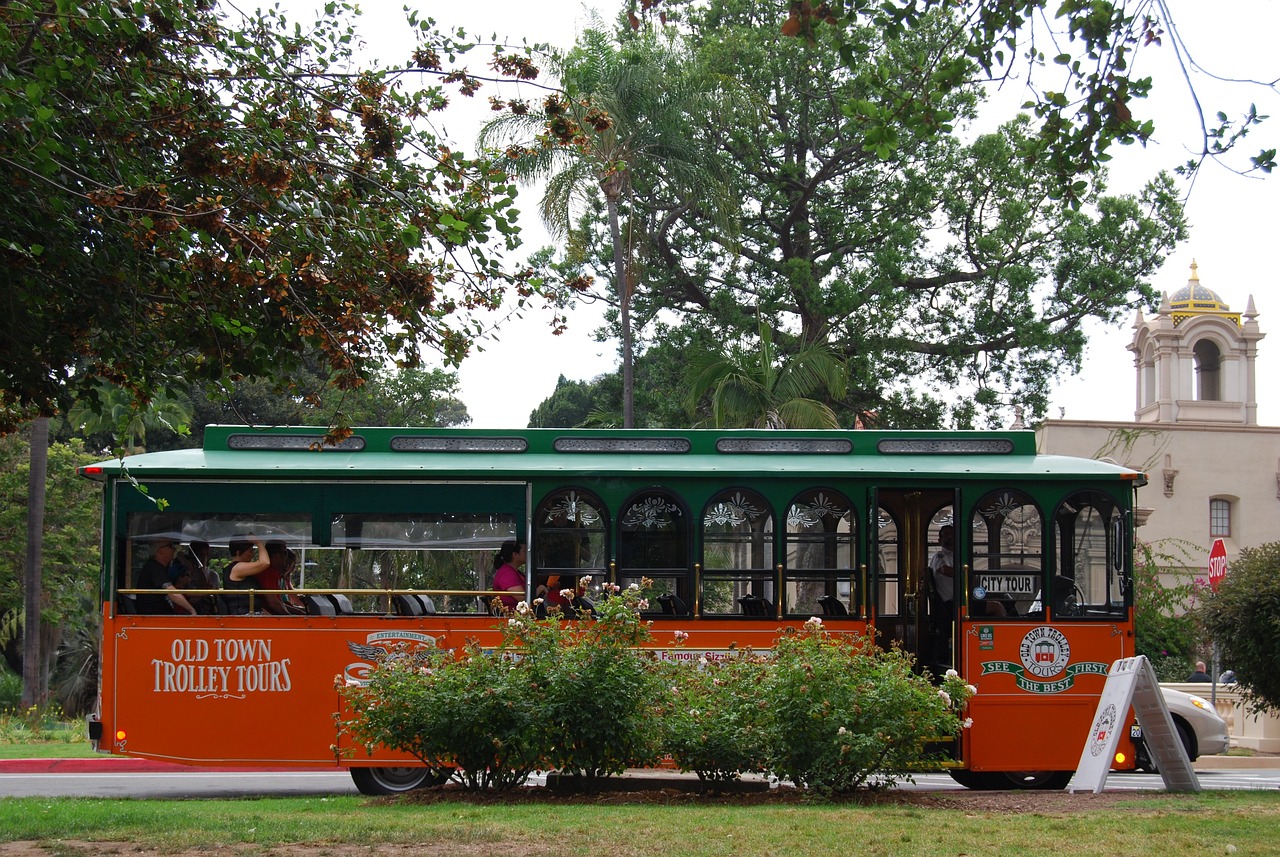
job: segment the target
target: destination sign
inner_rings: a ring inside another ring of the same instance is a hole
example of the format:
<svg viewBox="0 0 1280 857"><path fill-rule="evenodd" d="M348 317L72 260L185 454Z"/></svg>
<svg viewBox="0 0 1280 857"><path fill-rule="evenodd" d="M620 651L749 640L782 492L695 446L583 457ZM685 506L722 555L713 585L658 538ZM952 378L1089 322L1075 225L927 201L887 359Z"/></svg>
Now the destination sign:
<svg viewBox="0 0 1280 857"><path fill-rule="evenodd" d="M1039 591L1039 576L1027 574L1001 575L996 574L983 574L978 576L978 585L985 589L988 593L1003 594L1017 596L1035 596Z"/></svg>

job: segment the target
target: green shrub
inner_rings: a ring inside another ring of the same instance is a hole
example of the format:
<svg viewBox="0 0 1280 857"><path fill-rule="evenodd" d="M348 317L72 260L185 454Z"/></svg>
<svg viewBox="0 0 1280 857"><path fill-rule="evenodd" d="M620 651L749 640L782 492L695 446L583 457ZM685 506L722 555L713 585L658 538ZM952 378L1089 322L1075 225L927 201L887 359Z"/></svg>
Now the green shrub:
<svg viewBox="0 0 1280 857"><path fill-rule="evenodd" d="M759 691L765 715L766 764L771 773L821 793L842 793L868 785L875 774L877 785L891 785L910 772L940 761L940 756L925 748L929 740L958 735L963 724L959 715L973 692L950 670L939 689L927 677L914 674L912 657L897 648L882 650L871 637L831 636L814 617L801 630L787 629L776 642L771 665Z"/></svg>
<svg viewBox="0 0 1280 857"><path fill-rule="evenodd" d="M538 690L528 664L521 659L495 656L470 643L460 657L441 651L397 652L374 668L366 685L342 687L342 696L354 715L342 725L356 741L371 749L378 744L408 753L433 766L456 765L463 785L472 790L489 789L502 790L521 785L539 764L546 737L538 711Z"/></svg>
<svg viewBox="0 0 1280 857"><path fill-rule="evenodd" d="M522 647L522 657L537 675L540 692L538 711L550 738L544 752L550 767L582 779L589 790L599 778L622 773L628 768L652 765L659 757L660 721L652 715L658 703L658 676L653 657L639 647L649 639L649 624L640 618L643 596L639 586L624 590L607 584L605 597L596 602L593 619L562 623L555 614L545 620L534 620L530 612L518 612L510 621L514 643Z"/></svg>
<svg viewBox="0 0 1280 857"><path fill-rule="evenodd" d="M697 773L705 788L738 779L741 774L762 771L764 766L764 719L759 688L766 674L767 657L749 652L735 652L722 659L701 658L695 663L680 661L662 663L661 671L662 703L657 714L663 733L663 748L681 771Z"/></svg>
<svg viewBox="0 0 1280 857"><path fill-rule="evenodd" d="M1191 671L1201 633L1200 623L1194 611L1189 612L1197 596L1197 586L1190 582L1166 586L1159 577L1167 569L1182 568L1193 560L1190 544L1176 540L1166 540L1158 544L1138 543L1135 552L1135 652L1148 658L1162 682L1182 682Z"/></svg>

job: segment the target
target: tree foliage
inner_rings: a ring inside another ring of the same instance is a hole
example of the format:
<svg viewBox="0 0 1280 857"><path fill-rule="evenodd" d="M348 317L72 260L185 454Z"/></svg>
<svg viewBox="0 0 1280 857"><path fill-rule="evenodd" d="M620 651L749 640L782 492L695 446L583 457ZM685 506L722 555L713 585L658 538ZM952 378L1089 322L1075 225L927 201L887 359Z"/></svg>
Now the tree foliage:
<svg viewBox="0 0 1280 857"><path fill-rule="evenodd" d="M851 370L848 397L826 403L839 413L936 412L944 406L953 425L1007 421L1011 405L1021 405L1029 416L1043 414L1054 375L1080 365L1087 318L1113 324L1138 304L1155 300L1149 279L1186 229L1172 178L1157 176L1138 196L1107 196L1104 172L1092 169L1074 207L1063 205L1050 162L1026 154L1037 138L1030 118L1016 118L978 137L962 133L984 96L972 77L977 64L965 54L965 20L949 7L922 15L909 27L817 27L805 38L786 37L773 24L795 5L776 0L708 0L694 4L666 3L705 73L733 80L735 88L755 94L754 103L734 104L717 115L689 116L729 177L730 198L739 201L736 229L724 230L677 185L656 183L631 203L628 230L646 241L634 310L639 320L670 312L726 343L753 335L762 318L782 354L794 354L813 346L828 346ZM911 122L889 121L895 100L928 92L929 110ZM606 244L603 228L591 224L580 233L582 243ZM946 68L956 83L943 87L935 77ZM858 62L850 62L845 50L856 41Z"/></svg>
<svg viewBox="0 0 1280 857"><path fill-rule="evenodd" d="M1280 674L1275 667L1280 658L1280 542L1270 542L1254 548L1244 548L1232 562L1216 593L1207 593L1202 610L1205 626L1217 644L1222 662L1235 671L1239 684L1251 704L1264 711L1280 711Z"/></svg>
<svg viewBox="0 0 1280 857"><path fill-rule="evenodd" d="M700 199L702 211L719 212L725 186L715 161L689 122L690 117L716 112L725 100L718 78L699 66L681 45L648 31L617 37L601 28L584 30L573 49L552 61L564 92L551 94L536 108L522 101L513 102L481 132L481 144L507 143L505 165L525 182L546 181L541 214L553 235L567 237L582 204L602 198L610 261L604 281L613 286L607 298L617 309L617 325L621 339L622 427L634 427L634 354L631 303L642 269L638 258L646 242L634 232L640 222L622 215L637 193L647 194L653 183L668 183L686 189L686 197Z"/></svg>
<svg viewBox="0 0 1280 857"><path fill-rule="evenodd" d="M64 410L102 378L143 400L182 377L196 383L289 373L309 353L321 354L338 387L352 389L386 359L417 367L424 345L458 361L477 332L472 313L498 306L509 284L527 298L536 288L525 274L504 272L499 247L516 244L512 186L501 169L451 149L423 120L448 105L447 85L472 95L480 81L447 65L468 47L410 15L418 46L397 68L361 67L354 57L353 4L329 2L313 23L294 24L279 7L251 14L207 0L16 0L0 7L0 250L8 276L0 319L0 429L11 429L26 415ZM522 77L536 74L520 55L497 56L494 68Z"/></svg>
<svg viewBox="0 0 1280 857"><path fill-rule="evenodd" d="M1137 542L1135 554L1135 653L1148 657L1161 681L1180 682L1191 672L1200 639L1200 625L1197 612L1193 610L1198 590L1194 582L1178 582L1168 585L1161 579L1166 569L1184 569L1191 558L1191 545L1176 541L1167 541L1156 544Z"/></svg>
<svg viewBox="0 0 1280 857"><path fill-rule="evenodd" d="M72 639L80 627L95 620L95 611L84 614L83 598L96 590L99 563L98 531L101 498L98 485L77 475L77 468L94 460L78 439L65 443L50 443L47 468L47 493L44 525L41 625L53 633L41 642L43 659L51 666L61 638ZM28 439L21 433L0 437L0 644L11 667L21 673L20 644L22 630L23 584L27 542L27 500L30 453Z"/></svg>
<svg viewBox="0 0 1280 857"><path fill-rule="evenodd" d="M833 2L794 0L779 7L760 24L788 37L811 43L833 37L843 64L849 69L877 60L868 49L867 31L882 33L893 39L929 24L930 16L939 11L953 15L960 25L951 38L950 59L925 65L920 85L887 86L874 102L861 108L875 150L882 155L896 148L899 128L937 129L951 119L945 96L978 82L1006 82L1021 76L1029 97L1022 108L1033 113L1038 123L1036 133L1024 139L1018 157L1043 161L1049 167L1054 195L1078 206L1088 188L1090 174L1109 159L1112 146L1146 142L1156 131L1153 120L1142 117L1142 101L1152 92L1153 79L1132 74L1138 53L1162 49L1173 52L1183 70L1185 85L1196 95L1186 69L1193 61L1169 4L1132 0L838 0ZM1196 97L1202 136L1183 172L1194 172L1207 158L1224 159L1265 119L1252 104L1235 119L1220 111L1208 120ZM678 19L682 0L629 0L629 23L636 29L652 14L666 24L671 9ZM1246 170L1272 171L1276 164L1276 148L1264 148L1248 158Z"/></svg>

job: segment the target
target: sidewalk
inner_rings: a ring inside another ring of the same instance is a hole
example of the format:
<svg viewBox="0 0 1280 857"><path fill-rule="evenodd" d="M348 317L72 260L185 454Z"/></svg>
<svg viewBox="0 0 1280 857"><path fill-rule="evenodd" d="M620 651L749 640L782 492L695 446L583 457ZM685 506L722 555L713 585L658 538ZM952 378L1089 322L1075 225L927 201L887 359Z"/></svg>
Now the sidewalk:
<svg viewBox="0 0 1280 857"><path fill-rule="evenodd" d="M100 757L37 759L16 759L0 760L0 774L47 773L148 773L208 770L236 772L306 770L343 770L339 768L307 768L272 766L192 766L153 760L104 755ZM1192 765L1196 771L1215 771L1249 769L1280 768L1280 755L1258 754L1251 756L1202 756ZM656 770L652 772L635 772L632 776L648 776L672 775L671 771Z"/></svg>
<svg viewBox="0 0 1280 857"><path fill-rule="evenodd" d="M1256 754L1252 756L1229 756L1225 755L1209 756L1202 756L1193 763L1193 768L1197 771L1209 771L1251 769L1280 768L1280 755L1270 754Z"/></svg>
<svg viewBox="0 0 1280 857"><path fill-rule="evenodd" d="M300 770L294 767L268 766L192 766L154 760L105 755L101 757L33 759L0 759L0 774L91 773L138 773L189 772L195 770L213 770L227 772L277 771ZM333 770L340 770L335 766Z"/></svg>

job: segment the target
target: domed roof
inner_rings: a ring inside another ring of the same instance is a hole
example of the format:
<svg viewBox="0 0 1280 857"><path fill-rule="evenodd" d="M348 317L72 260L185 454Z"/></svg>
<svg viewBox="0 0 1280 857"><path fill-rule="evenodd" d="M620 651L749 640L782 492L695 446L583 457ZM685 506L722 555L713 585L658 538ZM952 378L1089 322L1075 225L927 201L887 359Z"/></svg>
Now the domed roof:
<svg viewBox="0 0 1280 857"><path fill-rule="evenodd" d="M1186 285L1170 296L1170 306L1175 312L1179 310L1198 312L1208 311L1215 312L1229 312L1230 308L1217 293L1201 284L1198 277L1198 266L1194 259L1191 265L1191 276Z"/></svg>

